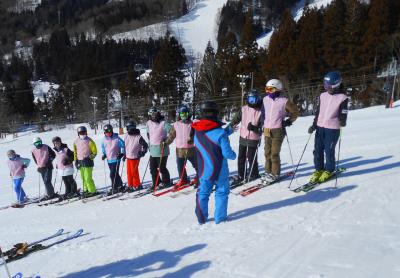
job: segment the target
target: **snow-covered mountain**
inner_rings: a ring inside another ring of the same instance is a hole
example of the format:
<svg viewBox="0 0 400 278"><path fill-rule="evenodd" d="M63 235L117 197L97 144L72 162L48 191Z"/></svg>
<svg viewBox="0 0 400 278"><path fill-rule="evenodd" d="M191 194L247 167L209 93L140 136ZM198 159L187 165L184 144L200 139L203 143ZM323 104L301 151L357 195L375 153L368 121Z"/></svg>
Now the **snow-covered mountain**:
<svg viewBox="0 0 400 278"><path fill-rule="evenodd" d="M195 201L194 193L173 199L166 195L158 198L151 196L123 201L116 199L105 202L98 200L85 204L78 202L63 206L39 207L33 204L22 209L0 210L0 245L4 251L17 242L31 241L52 233L61 227L71 232L83 227L85 235L78 239L30 255L7 266L12 273L21 272L26 276L39 274L43 277L214 277L218 278L269 277L379 277L392 278L400 276L400 213L399 209L400 131L397 127L400 116L400 102L392 110L380 106L349 112L348 125L342 130L340 165L348 170L338 178L336 189L334 180L322 185L308 193L295 194L288 189L289 181L285 181L259 191L247 197L229 195L229 221L216 226L212 221L198 226L194 213ZM71 147L76 136L75 125L65 129L39 134L28 131L20 134L17 138L8 137L0 140L0 153L3 157L0 169L0 207L15 200L5 162L7 149L15 149L21 156L30 157L32 137L40 135L44 142L50 144L53 136L58 135ZM301 117L287 130L295 164L299 158L309 137L307 130L312 122L312 117ZM292 184L293 188L305 182L313 170L313 136L299 167L297 178ZM30 196L37 196L40 178L35 166L30 165L23 186ZM108 171L98 155L95 161L94 175L97 188L108 184ZM286 140L282 148L282 164L284 173L293 167ZM177 177L174 151L172 151L168 163L172 177ZM233 148L238 150L238 133L231 136ZM140 162L140 173L144 173L148 156ZM237 170L236 161L229 161L231 173ZM263 165L263 146L259 150L259 164ZM99 147L101 136L90 133ZM214 197L210 197L210 211L213 218ZM4 267L0 266L0 277L6 277ZM56 178L55 188L60 189L60 177ZM144 180L149 182L150 178L148 171ZM81 181L78 176L77 183L81 187ZM194 172L189 166L189 174Z"/></svg>

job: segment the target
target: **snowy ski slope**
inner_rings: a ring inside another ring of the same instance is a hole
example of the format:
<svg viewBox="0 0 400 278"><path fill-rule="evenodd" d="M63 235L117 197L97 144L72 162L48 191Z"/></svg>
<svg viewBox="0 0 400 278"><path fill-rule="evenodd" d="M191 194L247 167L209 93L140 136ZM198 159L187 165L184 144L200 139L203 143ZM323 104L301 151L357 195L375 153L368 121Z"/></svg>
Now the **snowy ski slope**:
<svg viewBox="0 0 400 278"><path fill-rule="evenodd" d="M269 277L400 277L400 212L399 208L400 160L400 102L393 110L379 106L350 112L347 126L342 134L341 166L347 167L348 171L338 178L338 189L333 188L334 180L306 194L290 192L287 188L289 181L266 188L247 197L229 195L229 221L216 226L212 221L201 226L197 224L194 212L194 194L174 199L167 196L157 198L150 196L126 201L112 200L105 202L99 200L85 204L77 202L64 206L39 207L34 205L21 209L0 210L0 246L4 249L10 248L14 243L34 240L53 233L61 227L71 232L83 227L86 235L78 239L33 254L8 265L13 273L21 271L25 276L39 274L43 277L212 277L220 278ZM0 141L1 166L0 171L0 206L8 204L14 199L5 162L5 152L12 147L23 156L30 156L31 140L35 133L26 133L15 139L9 137ZM296 163L308 138L307 129L312 121L312 116L298 119L288 130L291 147ZM313 170L312 155L312 138L299 168L297 184L304 183ZM24 187L30 196L36 196L38 192L38 175L33 164L28 169ZM72 128L40 134L46 144L53 136L59 135L71 146L76 133ZM97 157L95 163L95 180L98 187L104 186L103 162ZM291 169L291 162L286 141L282 148L282 159L283 169ZM177 176L174 151L167 163L173 177ZM230 136L234 150L238 149L238 133ZM235 161L230 161L230 168L233 173L237 169ZM99 145L102 136L90 134ZM141 173L143 173L148 157L141 162ZM259 148L261 166L263 161L263 148ZM5 270L0 266L0 277L5 277ZM60 178L57 179L56 189L60 184ZM209 202L213 208L213 196ZM145 180L151 179L148 172Z"/></svg>

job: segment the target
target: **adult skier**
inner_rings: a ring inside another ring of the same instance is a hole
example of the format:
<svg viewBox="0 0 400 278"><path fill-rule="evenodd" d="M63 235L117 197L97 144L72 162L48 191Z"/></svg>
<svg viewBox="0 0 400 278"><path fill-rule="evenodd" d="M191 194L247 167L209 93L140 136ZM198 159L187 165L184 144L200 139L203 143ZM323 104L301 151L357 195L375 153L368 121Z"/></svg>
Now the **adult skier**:
<svg viewBox="0 0 400 278"><path fill-rule="evenodd" d="M265 171L264 180L267 182L273 182L278 180L281 172L280 157L281 146L287 130L285 128L292 125L299 115L299 112L296 106L286 97L282 95L284 90L282 82L277 79L271 79L266 84L265 90L268 96L263 99L262 115L265 140ZM289 118L285 119L288 115Z"/></svg>
<svg viewBox="0 0 400 278"><path fill-rule="evenodd" d="M247 180L253 180L259 178L257 150L261 140L263 122L261 118L262 98L260 94L257 90L251 90L247 95L246 100L247 104L243 106L233 118L230 125L234 127L241 123L240 128L239 148L238 157L238 183ZM246 159L248 162L249 177L246 177L247 173L245 171Z"/></svg>
<svg viewBox="0 0 400 278"><path fill-rule="evenodd" d="M12 178L14 191L16 194L16 196L18 204L20 204L24 203L27 199L26 194L23 189L22 186L23 181L25 177L25 168L27 168L28 167L30 163L30 159L26 158L22 158L18 155L16 153L14 150L8 150L7 153L8 160L7 163L8 166L10 171L10 177Z"/></svg>
<svg viewBox="0 0 400 278"><path fill-rule="evenodd" d="M60 137L57 136L52 139L54 146L54 150L56 155L56 159L57 163L56 166L59 171L61 171L62 180L65 186L65 193L63 199L71 198L79 195L76 182L73 177L74 171L73 163L74 159L74 153L69 149L67 145L63 143Z"/></svg>
<svg viewBox="0 0 400 278"><path fill-rule="evenodd" d="M95 143L87 134L87 130L85 126L80 126L77 130L78 138L74 142L74 156L75 166L80 172L81 178L83 182L83 197L89 197L97 194L95 184L93 180L92 174L94 165L94 159L97 154L97 148Z"/></svg>
<svg viewBox="0 0 400 278"><path fill-rule="evenodd" d="M346 126L348 107L348 98L343 90L341 74L337 71L333 71L326 74L324 78L324 87L326 91L319 96L319 103L315 117L312 126L308 129L308 133L312 134L316 129L314 151L314 161L315 171L310 178L310 182L323 182L330 178L334 174L335 166L335 147L339 139L341 126L342 127ZM324 165L324 152L325 154L326 163Z"/></svg>
<svg viewBox="0 0 400 278"><path fill-rule="evenodd" d="M110 176L112 188L108 194L111 194L124 191L122 180L119 173L119 170L121 159L125 157L125 144L123 140L118 136L118 134L113 132L113 128L110 124L106 124L103 128L104 133L104 137L101 144L102 154L102 158L103 162L107 157L107 161L109 168L110 172Z"/></svg>
<svg viewBox="0 0 400 278"><path fill-rule="evenodd" d="M158 187L160 180L160 173L162 178L163 187L167 187L171 186L170 174L166 166L169 154L169 148L167 144L163 144L171 128L171 126L164 118L156 107L151 107L148 112L149 118L146 125L147 131L147 135L149 139L150 145L150 170L152 177L152 182L151 191Z"/></svg>
<svg viewBox="0 0 400 278"><path fill-rule="evenodd" d="M140 159L146 155L148 148L148 144L141 135L139 129L137 129L136 125L133 121L129 121L126 126L127 133L124 139L126 155L123 159L127 159L127 177L128 191L130 192L142 189L139 173L139 167Z"/></svg>
<svg viewBox="0 0 400 278"><path fill-rule="evenodd" d="M58 197L58 194L54 194L54 188L52 184L52 175L53 167L52 162L55 158L55 154L53 150L47 145L42 143L42 139L39 137L34 137L33 142L34 147L32 150L32 155L33 159L38 166L37 171L40 173L44 183L46 191L46 196L41 200L45 200L52 199Z"/></svg>
<svg viewBox="0 0 400 278"><path fill-rule="evenodd" d="M215 209L214 218L216 224L226 220L227 216L227 212L229 189L229 171L227 159L236 160L236 155L230 145L227 131L221 128L222 124L218 118L219 112L218 105L212 101L206 101L200 104L200 120L191 125L195 131L194 139L199 169L199 177L200 185L196 195L196 205L195 212L199 223L203 224L207 221L208 215L208 205L209 197L215 184Z"/></svg>
<svg viewBox="0 0 400 278"><path fill-rule="evenodd" d="M191 116L189 109L186 105L180 105L177 110L178 120L173 124L168 136L164 144L170 145L176 138L176 160L179 177L181 179L174 186L178 188L190 183L195 186L197 186L198 181L197 176L197 166L194 146L193 141L193 134L194 132L191 127L192 123ZM188 160L191 163L196 172L195 178L190 182L188 181L187 173L185 167Z"/></svg>

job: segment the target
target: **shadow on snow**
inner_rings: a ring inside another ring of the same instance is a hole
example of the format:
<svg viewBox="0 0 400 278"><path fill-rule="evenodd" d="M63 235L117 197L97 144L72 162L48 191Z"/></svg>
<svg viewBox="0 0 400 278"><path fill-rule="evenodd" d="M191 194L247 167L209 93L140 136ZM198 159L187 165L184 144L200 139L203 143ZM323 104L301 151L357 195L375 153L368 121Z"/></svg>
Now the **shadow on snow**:
<svg viewBox="0 0 400 278"><path fill-rule="evenodd" d="M92 267L85 270L60 276L60 278L74 278L83 277L87 278L94 277L101 277L105 276L109 278L116 277L134 277L151 272L169 269L177 266L183 257L188 254L198 251L206 247L206 244L197 244L175 251L159 250L145 254L136 258L122 260L99 266ZM168 273L159 277L190 277L197 272L206 269L211 265L211 261L202 261L188 265L176 271Z"/></svg>

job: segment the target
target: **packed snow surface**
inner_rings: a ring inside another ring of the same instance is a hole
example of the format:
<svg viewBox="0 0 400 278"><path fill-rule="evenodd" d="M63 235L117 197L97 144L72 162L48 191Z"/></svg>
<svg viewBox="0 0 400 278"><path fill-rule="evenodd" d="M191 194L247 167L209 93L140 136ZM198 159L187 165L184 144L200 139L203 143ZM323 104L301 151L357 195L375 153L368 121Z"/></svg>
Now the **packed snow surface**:
<svg viewBox="0 0 400 278"><path fill-rule="evenodd" d="M307 193L294 193L288 190L289 180L284 181L245 197L230 194L228 211L230 220L217 226L212 222L214 197L210 199L210 221L203 225L198 225L194 214L195 194L187 195L173 199L167 195L160 197L149 196L123 201L116 199L105 202L99 200L87 203L75 202L69 205L41 207L32 204L24 208L0 210L0 245L5 251L17 242L32 241L53 233L61 227L72 232L80 228L84 229L85 235L79 238L30 255L8 265L12 273L21 272L26 276L39 274L43 277L213 277L219 278L232 277L400 277L400 211L399 207L400 159L400 103L396 103L395 108L389 109L379 106L350 112L347 127L343 128L341 141L340 166L348 168L337 180L337 189L334 180L322 185ZM5 154L8 149L15 149L22 157L30 157L32 137L40 135L45 143L51 143L52 136L59 135L71 147L76 136L75 127L39 134L27 132L16 138L8 137L0 141L0 150L3 160L0 170L0 206L11 203L14 199ZM288 137L295 162L297 162L309 137L307 130L312 122L313 117L301 117L288 130ZM292 187L305 183L313 170L313 135L298 170L297 180L293 182ZM28 169L23 186L30 196L37 196L39 179L34 163ZM97 188L109 184L108 171L98 155L95 161L94 175ZM283 173L293 168L286 139L281 154ZM173 150L167 162L172 177L176 177L175 153ZM238 133L231 136L233 148L238 150ZM141 160L140 171L142 176L148 160L148 155ZM90 134L100 146L101 135L95 135L90 130ZM259 147L259 163L263 165L263 147ZM237 171L236 161L229 162L231 172ZM4 267L0 267L0 277L6 277ZM56 189L60 188L60 177L56 177ZM144 180L149 182L150 176L148 171ZM77 183L81 187L81 181L78 176Z"/></svg>

